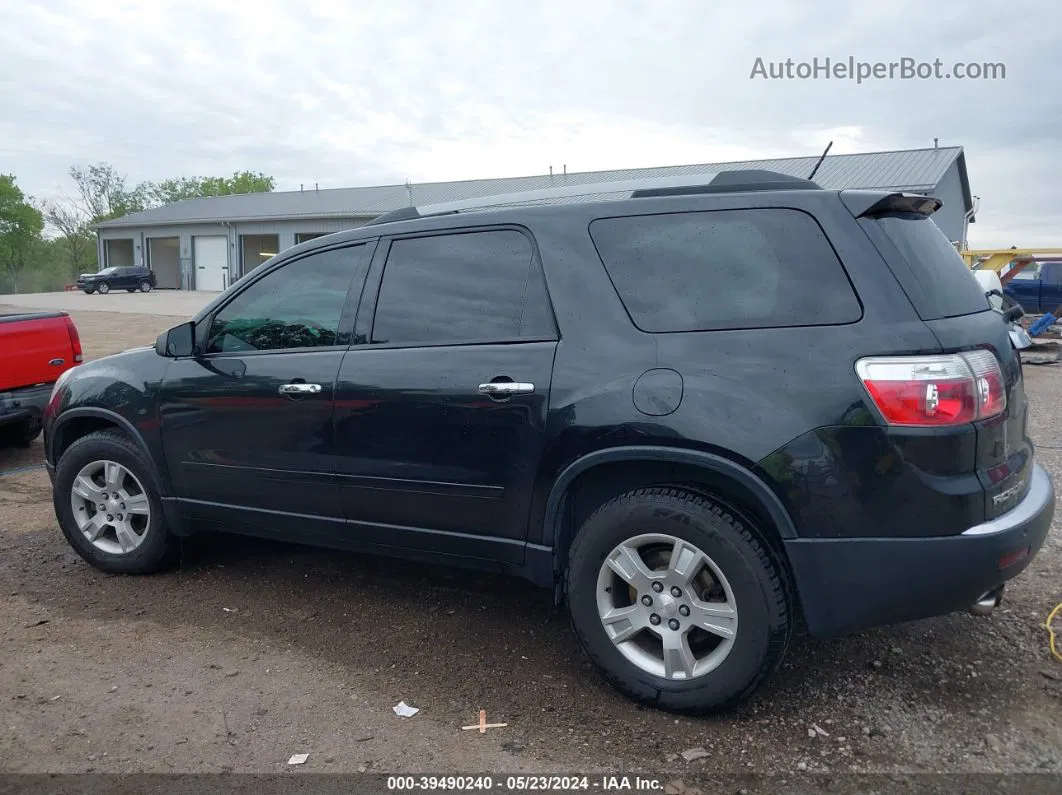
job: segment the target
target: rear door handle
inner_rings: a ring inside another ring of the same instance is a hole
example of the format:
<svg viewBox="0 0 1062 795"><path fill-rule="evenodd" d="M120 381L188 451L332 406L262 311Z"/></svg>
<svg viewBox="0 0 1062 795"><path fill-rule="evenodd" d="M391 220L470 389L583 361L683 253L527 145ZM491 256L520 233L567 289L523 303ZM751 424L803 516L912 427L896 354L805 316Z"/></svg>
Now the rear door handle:
<svg viewBox="0 0 1062 795"><path fill-rule="evenodd" d="M322 388L320 384L300 383L290 383L280 385L279 390L280 394L292 395L313 394L317 394L321 392Z"/></svg>
<svg viewBox="0 0 1062 795"><path fill-rule="evenodd" d="M533 383L511 382L492 382L479 384L478 391L482 394L494 397L508 397L514 395L534 393L535 387Z"/></svg>

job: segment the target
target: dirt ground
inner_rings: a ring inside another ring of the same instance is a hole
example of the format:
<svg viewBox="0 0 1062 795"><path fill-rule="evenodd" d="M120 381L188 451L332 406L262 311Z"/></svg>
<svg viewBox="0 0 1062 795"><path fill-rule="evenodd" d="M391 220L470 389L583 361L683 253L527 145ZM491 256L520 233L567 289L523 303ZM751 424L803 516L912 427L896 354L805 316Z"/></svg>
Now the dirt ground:
<svg viewBox="0 0 1062 795"><path fill-rule="evenodd" d="M7 772L283 772L292 753L310 754L299 772L652 772L665 780L766 773L1043 773L1062 774L1062 667L1049 653L1044 618L1062 599L1062 533L1057 519L1043 552L1008 589L1002 606L990 619L960 614L857 634L840 640L795 639L783 670L745 707L724 717L690 720L639 708L604 685L589 667L551 596L517 580L233 537L197 537L187 544L179 571L143 578L106 576L85 565L65 543L55 524L47 475L36 466L43 458L39 440L29 451L0 450L0 473L0 770ZM1025 368L1033 437L1041 446L1040 459L1058 481L1062 474L1062 366ZM89 359L148 342L180 317L74 311ZM479 709L508 726L482 734L459 729L476 721ZM413 718L399 718L391 709L400 699L421 709ZM707 755L688 763L679 754L695 747Z"/></svg>

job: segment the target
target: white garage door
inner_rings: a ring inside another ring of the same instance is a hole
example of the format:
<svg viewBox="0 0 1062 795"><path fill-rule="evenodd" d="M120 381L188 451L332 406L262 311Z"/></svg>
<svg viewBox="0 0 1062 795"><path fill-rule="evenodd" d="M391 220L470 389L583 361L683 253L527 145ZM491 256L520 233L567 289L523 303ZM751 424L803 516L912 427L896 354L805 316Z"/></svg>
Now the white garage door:
<svg viewBox="0 0 1062 795"><path fill-rule="evenodd" d="M194 237L195 289L206 291L223 291L227 285L226 279L228 242L225 236Z"/></svg>

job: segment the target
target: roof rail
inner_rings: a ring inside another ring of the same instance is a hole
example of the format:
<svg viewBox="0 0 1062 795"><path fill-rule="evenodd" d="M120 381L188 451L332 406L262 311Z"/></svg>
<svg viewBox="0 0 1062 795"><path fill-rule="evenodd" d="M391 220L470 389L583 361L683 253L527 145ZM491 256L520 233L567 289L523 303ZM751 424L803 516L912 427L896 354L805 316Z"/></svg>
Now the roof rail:
<svg viewBox="0 0 1062 795"><path fill-rule="evenodd" d="M633 193L631 198L641 198L708 193L774 190L799 190L804 189L821 190L821 186L810 180L766 170L736 170L719 172L708 184L673 188L653 188L638 190Z"/></svg>
<svg viewBox="0 0 1062 795"><path fill-rule="evenodd" d="M416 207L406 207L383 214L368 223L375 224L394 222L422 217L505 207L596 201L764 190L822 189L812 181L764 170L736 170L695 175L684 175L587 183L471 198Z"/></svg>

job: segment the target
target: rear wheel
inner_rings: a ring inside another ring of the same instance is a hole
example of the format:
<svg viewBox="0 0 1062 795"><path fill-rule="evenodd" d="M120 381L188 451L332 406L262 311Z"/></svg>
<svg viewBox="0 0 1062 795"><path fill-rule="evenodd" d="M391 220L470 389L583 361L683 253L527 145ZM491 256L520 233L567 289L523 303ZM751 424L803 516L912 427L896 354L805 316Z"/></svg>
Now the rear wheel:
<svg viewBox="0 0 1062 795"><path fill-rule="evenodd" d="M58 463L53 491L54 509L64 535L81 557L100 570L111 573L144 574L166 568L175 561L178 551L178 541L169 530L155 482L153 467L141 450L126 437L110 430L90 434L72 444L63 454Z"/></svg>
<svg viewBox="0 0 1062 795"><path fill-rule="evenodd" d="M139 283L139 289L142 293L146 293L152 291L152 285L150 281L145 279Z"/></svg>
<svg viewBox="0 0 1062 795"><path fill-rule="evenodd" d="M126 290L128 293L132 293L136 292L136 288L126 288Z"/></svg>
<svg viewBox="0 0 1062 795"><path fill-rule="evenodd" d="M110 290L110 285L106 282L100 282L96 287L96 291L100 294L107 294Z"/></svg>
<svg viewBox="0 0 1062 795"><path fill-rule="evenodd" d="M637 700L673 712L695 714L725 710L743 701L779 667L791 636L792 617L786 575L759 536L759 531L704 497L677 489L651 488L630 492L601 506L580 529L572 545L568 575L568 601L574 630L591 660L615 687Z"/></svg>

